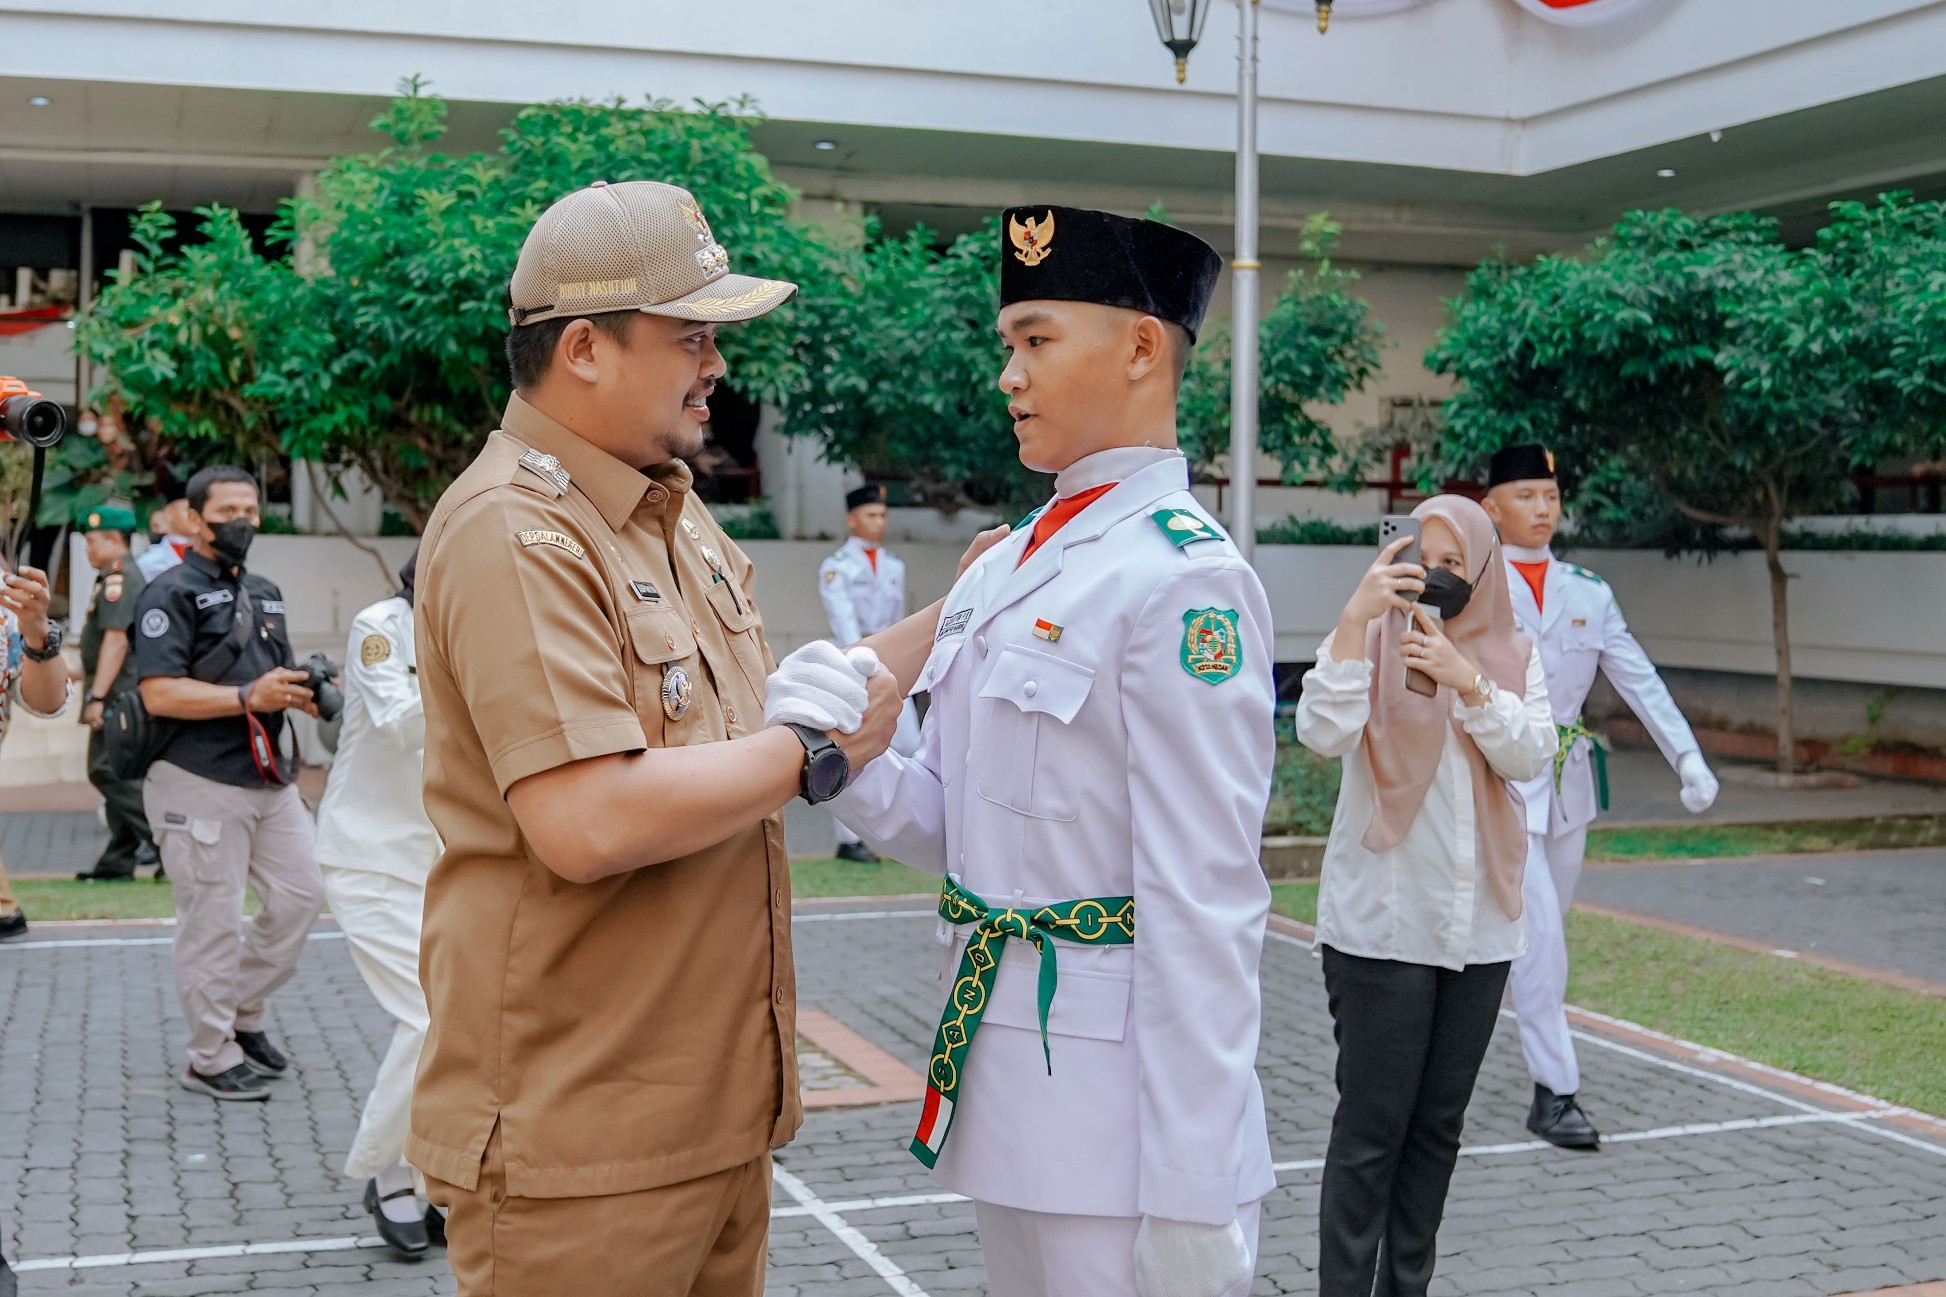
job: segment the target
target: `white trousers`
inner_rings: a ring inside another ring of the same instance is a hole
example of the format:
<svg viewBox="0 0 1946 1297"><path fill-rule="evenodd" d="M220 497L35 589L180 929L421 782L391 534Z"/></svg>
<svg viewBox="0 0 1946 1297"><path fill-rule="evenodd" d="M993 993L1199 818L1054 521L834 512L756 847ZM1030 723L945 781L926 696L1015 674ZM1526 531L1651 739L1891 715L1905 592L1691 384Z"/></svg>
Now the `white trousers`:
<svg viewBox="0 0 1946 1297"><path fill-rule="evenodd" d="M902 756L913 756L919 750L921 728L915 705L909 697L903 704L891 748ZM841 822L834 819L833 826L836 840L839 846L857 844L862 839Z"/></svg>
<svg viewBox="0 0 1946 1297"><path fill-rule="evenodd" d="M345 1165L345 1175L362 1181L403 1163L414 1080L428 1025L428 1009L419 978L419 955L425 886L386 874L326 867L321 870L329 909L343 931L355 965L382 1008L396 1023L391 1042L380 1064Z"/></svg>
<svg viewBox="0 0 1946 1297"><path fill-rule="evenodd" d="M990 1297L1132 1297L1135 1292L1134 1252L1140 1217L1101 1217L1030 1212L977 1201L975 1207ZM1238 1220L1244 1231L1254 1274L1258 1252L1260 1202L1239 1206ZM1247 1297L1254 1281L1247 1279L1223 1297Z"/></svg>
<svg viewBox="0 0 1946 1297"><path fill-rule="evenodd" d="M1580 1073L1564 1006L1570 965L1565 942L1564 916L1571 905L1585 855L1587 827L1556 836L1529 832L1523 896L1528 942L1527 953L1512 963L1510 984L1522 1047L1532 1079L1559 1095L1579 1093Z"/></svg>

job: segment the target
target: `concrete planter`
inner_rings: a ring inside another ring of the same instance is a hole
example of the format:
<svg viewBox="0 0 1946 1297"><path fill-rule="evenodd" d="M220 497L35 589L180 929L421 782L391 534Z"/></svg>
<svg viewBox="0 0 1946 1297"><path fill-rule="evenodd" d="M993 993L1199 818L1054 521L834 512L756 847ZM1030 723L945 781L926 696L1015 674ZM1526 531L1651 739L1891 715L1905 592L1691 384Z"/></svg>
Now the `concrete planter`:
<svg viewBox="0 0 1946 1297"><path fill-rule="evenodd" d="M1267 878L1273 881L1310 881L1320 878L1327 839L1323 837L1276 835L1262 838L1260 859Z"/></svg>

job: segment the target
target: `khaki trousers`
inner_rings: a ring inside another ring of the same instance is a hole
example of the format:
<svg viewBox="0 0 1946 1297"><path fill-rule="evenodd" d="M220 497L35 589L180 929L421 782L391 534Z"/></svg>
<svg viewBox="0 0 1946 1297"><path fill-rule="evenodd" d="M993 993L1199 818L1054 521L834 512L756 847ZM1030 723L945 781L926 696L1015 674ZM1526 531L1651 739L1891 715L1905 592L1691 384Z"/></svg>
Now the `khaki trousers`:
<svg viewBox="0 0 1946 1297"><path fill-rule="evenodd" d="M381 1061L345 1164L346 1176L367 1180L404 1162L413 1085L428 1025L428 1009L419 978L419 955L425 887L420 883L386 874L324 866L321 874L332 914L344 934L352 959L374 997L396 1024L389 1047Z"/></svg>
<svg viewBox="0 0 1946 1297"><path fill-rule="evenodd" d="M203 1075L216 1075L244 1061L234 1033L261 1030L265 1000L292 976L324 896L314 853L314 826L295 786L246 789L203 778L166 762L153 764L144 783L144 806L174 892L177 918L173 964L179 999L190 1034L188 1053L191 1066ZM249 921L242 918L246 883L255 889L262 907Z"/></svg>
<svg viewBox="0 0 1946 1297"><path fill-rule="evenodd" d="M507 1197L498 1129L487 1144L477 1188L471 1192L426 1176L429 1198L447 1211L448 1257L462 1297L759 1297L764 1289L771 1192L771 1156L709 1176L646 1191L584 1198L543 1199Z"/></svg>

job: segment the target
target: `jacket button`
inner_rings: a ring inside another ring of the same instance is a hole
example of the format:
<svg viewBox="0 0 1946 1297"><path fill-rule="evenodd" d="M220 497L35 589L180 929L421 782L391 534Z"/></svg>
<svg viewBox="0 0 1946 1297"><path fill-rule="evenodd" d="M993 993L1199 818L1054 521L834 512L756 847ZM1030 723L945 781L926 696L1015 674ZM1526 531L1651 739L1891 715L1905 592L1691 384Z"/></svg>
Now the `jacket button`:
<svg viewBox="0 0 1946 1297"><path fill-rule="evenodd" d="M775 999L778 1004L784 1004L786 1000L786 992L784 987L780 986L776 989L775 995Z"/></svg>
<svg viewBox="0 0 1946 1297"><path fill-rule="evenodd" d="M982 658L988 654L988 648L986 638L982 635L977 637L975 641L976 649Z"/></svg>
<svg viewBox="0 0 1946 1297"><path fill-rule="evenodd" d="M1038 683L1034 680L1028 680L1023 687L1023 692L1027 697L1031 698L1036 696L1038 692Z"/></svg>

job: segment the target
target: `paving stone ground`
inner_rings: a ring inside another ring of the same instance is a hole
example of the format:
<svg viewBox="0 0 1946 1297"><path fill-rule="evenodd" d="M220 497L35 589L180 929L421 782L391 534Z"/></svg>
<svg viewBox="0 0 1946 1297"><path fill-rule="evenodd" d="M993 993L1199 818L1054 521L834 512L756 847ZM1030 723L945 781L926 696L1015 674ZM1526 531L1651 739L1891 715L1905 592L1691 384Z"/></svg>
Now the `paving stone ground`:
<svg viewBox="0 0 1946 1297"><path fill-rule="evenodd" d="M1685 863L1661 867L1589 868L1576 892L1579 898L1769 943L1780 948L1810 952L1946 984L1946 849L1909 850Z"/></svg>
<svg viewBox="0 0 1946 1297"><path fill-rule="evenodd" d="M266 1105L217 1105L176 1088L181 1028L169 980L166 928L39 929L33 945L0 946L0 1183L0 1247L24 1263L21 1292L140 1297L270 1291L349 1297L452 1293L443 1260L404 1263L359 1240L370 1232L352 1185L337 1173L388 1030L328 926L313 937L298 976L273 1002L272 1025L301 1067ZM1476 1094L1443 1238L1437 1297L1654 1297L1675 1292L1750 1297L1815 1297L1946 1278L1946 1144L1767 1088L1675 1066L1633 1046L1583 1044L1588 1109L1614 1140L1597 1156L1533 1148L1521 1125L1528 1088L1510 1022L1502 1022ZM905 1151L916 1104L815 1113L798 1141L780 1154L768 1292L779 1297L867 1297L980 1292L985 1288L970 1206L947 1201ZM1331 1108L1332 1051L1317 962L1303 945L1279 939L1266 952L1267 1033L1261 1062L1281 1178L1266 1204L1258 1294L1313 1293L1318 1170ZM915 1067L921 1066L941 1002L931 924L923 916L844 919L822 910L801 916L797 932L803 998ZM265 1255L208 1255L244 1243L301 1249ZM118 1254L187 1250L191 1254L112 1265Z"/></svg>

